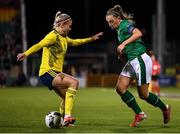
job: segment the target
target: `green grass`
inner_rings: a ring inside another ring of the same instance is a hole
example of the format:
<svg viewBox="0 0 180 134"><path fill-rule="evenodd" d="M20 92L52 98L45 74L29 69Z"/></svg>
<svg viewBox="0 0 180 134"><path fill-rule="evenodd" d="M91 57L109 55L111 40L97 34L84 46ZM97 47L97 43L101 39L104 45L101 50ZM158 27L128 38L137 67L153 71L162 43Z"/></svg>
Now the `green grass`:
<svg viewBox="0 0 180 134"><path fill-rule="evenodd" d="M73 114L77 119L76 126L56 129L50 129L45 126L44 119L45 115L50 111L58 110L59 100L58 96L53 92L44 87L30 88L32 87L25 87L21 88L8 88L0 89L0 133L65 133L127 133L125 132L132 133L180 133L180 104L180 98L176 95L180 95L180 89L170 87L168 88L162 88L162 93L174 93L177 97L168 97L162 96L161 99L166 103L171 104L173 109L172 114L171 122L166 126L163 125L162 113L159 109L154 107L139 99L139 98L135 89L130 90L135 96L139 104L148 116L147 120L143 121L139 127L135 128L131 128L127 125L134 119L134 113L124 104L120 98L116 93L114 89L110 88L93 88L79 89L77 94L73 112Z"/></svg>

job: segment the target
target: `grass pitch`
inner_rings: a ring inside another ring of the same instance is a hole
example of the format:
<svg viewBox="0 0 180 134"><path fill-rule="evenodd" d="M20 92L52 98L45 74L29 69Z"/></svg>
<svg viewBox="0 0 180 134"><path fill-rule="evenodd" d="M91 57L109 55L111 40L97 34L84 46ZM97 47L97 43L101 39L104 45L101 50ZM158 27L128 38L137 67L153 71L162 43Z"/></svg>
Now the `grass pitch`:
<svg viewBox="0 0 180 134"><path fill-rule="evenodd" d="M82 88L78 91L74 107L73 114L77 119L76 126L74 127L65 127L57 129L50 129L45 126L44 118L47 113L51 111L58 111L59 102L59 98L53 91L49 91L46 87L38 87L34 88L30 87L18 87L14 88L6 88L0 89L0 133L180 133L180 127L180 89L171 87L169 88L161 88L162 95L161 99L172 106L172 116L171 121L168 125L164 126L163 123L162 112L157 108L155 108L142 100L140 100L135 89L129 89L135 96L137 101L141 107L147 114L148 118L142 122L140 126L136 128L132 128L127 125L134 119L134 115L133 111L126 106L122 101L113 88Z"/></svg>

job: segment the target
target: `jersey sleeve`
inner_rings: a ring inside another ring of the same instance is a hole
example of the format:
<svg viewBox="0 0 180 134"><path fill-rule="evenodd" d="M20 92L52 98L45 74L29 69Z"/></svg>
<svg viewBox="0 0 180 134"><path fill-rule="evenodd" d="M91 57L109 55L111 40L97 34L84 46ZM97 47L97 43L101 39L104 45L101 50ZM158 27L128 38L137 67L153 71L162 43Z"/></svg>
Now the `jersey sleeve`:
<svg viewBox="0 0 180 134"><path fill-rule="evenodd" d="M93 40L89 37L90 38L78 39L72 39L68 37L67 38L67 42L69 46L76 46L84 44L92 41Z"/></svg>
<svg viewBox="0 0 180 134"><path fill-rule="evenodd" d="M39 42L31 47L26 51L23 53L27 56L28 56L38 51L42 48L46 46L54 44L54 43L56 40L56 35L55 34L51 32L52 33L47 34L44 39L43 39Z"/></svg>
<svg viewBox="0 0 180 134"><path fill-rule="evenodd" d="M135 28L134 24L132 23L128 23L127 26L127 30L129 34L132 34L132 32Z"/></svg>
<svg viewBox="0 0 180 134"><path fill-rule="evenodd" d="M135 27L134 23L127 20L126 20L124 24L123 30L124 32L124 34L132 34L132 32L135 28Z"/></svg>

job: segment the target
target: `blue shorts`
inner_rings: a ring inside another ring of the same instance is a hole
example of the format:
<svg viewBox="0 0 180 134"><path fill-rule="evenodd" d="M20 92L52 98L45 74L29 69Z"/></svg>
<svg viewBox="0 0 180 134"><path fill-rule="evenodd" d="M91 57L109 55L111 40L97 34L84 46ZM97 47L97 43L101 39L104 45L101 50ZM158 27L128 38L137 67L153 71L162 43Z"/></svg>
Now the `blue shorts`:
<svg viewBox="0 0 180 134"><path fill-rule="evenodd" d="M50 89L48 90L52 90L53 89L52 82L53 80L57 75L59 73L52 70L49 70L49 71L45 73L39 77L43 84L45 85Z"/></svg>

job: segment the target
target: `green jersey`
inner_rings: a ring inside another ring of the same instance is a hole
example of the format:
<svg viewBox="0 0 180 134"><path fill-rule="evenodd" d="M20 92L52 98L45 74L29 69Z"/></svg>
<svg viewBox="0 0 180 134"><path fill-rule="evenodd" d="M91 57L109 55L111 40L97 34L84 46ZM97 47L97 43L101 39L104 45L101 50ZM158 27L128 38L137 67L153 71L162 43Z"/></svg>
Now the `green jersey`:
<svg viewBox="0 0 180 134"><path fill-rule="evenodd" d="M141 39L141 38L131 43L126 45L123 51L127 56L128 60L132 60L137 57L146 52L146 49L144 45L142 44L144 44ZM117 29L118 39L120 43L121 43L128 39L132 34L133 29L135 28L134 23L133 23L128 20L122 20Z"/></svg>

